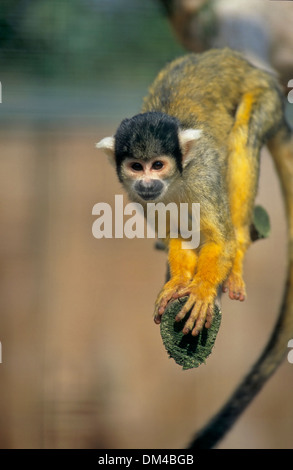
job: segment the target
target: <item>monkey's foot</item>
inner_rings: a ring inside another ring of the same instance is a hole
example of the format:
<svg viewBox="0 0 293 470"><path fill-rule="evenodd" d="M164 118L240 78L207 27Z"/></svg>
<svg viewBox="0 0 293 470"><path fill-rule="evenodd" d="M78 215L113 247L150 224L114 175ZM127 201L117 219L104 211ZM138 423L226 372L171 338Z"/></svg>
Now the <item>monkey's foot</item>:
<svg viewBox="0 0 293 470"><path fill-rule="evenodd" d="M174 297L178 292L187 287L191 280L182 280L182 278L178 279L173 277L166 283L161 291L158 296L155 304L154 319L156 324L161 324L161 318L167 306L174 298Z"/></svg>
<svg viewBox="0 0 293 470"><path fill-rule="evenodd" d="M197 336L204 326L210 328L213 320L214 304L216 293L213 288L205 286L191 283L187 288L181 290L172 297L176 298L180 298L188 295L189 297L184 306L176 316L175 320L178 322L182 320L190 310L190 314L182 330L184 334L188 334L191 331L192 336Z"/></svg>
<svg viewBox="0 0 293 470"><path fill-rule="evenodd" d="M233 300L237 300L244 301L246 297L246 295L245 284L241 275L236 274L232 272L223 284L222 288L223 292L229 292L229 298Z"/></svg>

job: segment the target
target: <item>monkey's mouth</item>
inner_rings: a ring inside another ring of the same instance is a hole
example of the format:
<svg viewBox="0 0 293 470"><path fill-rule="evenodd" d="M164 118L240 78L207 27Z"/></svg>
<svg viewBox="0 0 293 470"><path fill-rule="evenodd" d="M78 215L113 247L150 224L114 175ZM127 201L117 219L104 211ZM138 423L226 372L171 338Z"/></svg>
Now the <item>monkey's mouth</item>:
<svg viewBox="0 0 293 470"><path fill-rule="evenodd" d="M140 180L135 183L135 184L134 188L137 193L139 197L145 201L150 201L158 199L162 194L164 188L164 184L159 180L152 180L151 182L147 182Z"/></svg>
<svg viewBox="0 0 293 470"><path fill-rule="evenodd" d="M147 191L145 192L139 192L138 195L145 201L150 201L155 200L160 197L161 193L161 191L159 192L151 192Z"/></svg>

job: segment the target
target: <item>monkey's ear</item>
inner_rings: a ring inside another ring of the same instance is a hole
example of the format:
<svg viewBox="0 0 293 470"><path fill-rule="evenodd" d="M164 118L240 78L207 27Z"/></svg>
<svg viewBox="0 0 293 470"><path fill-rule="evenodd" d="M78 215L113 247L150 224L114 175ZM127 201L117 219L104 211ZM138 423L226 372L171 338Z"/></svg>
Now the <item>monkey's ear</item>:
<svg viewBox="0 0 293 470"><path fill-rule="evenodd" d="M190 128L192 129L180 130L179 133L179 141L183 157L183 161L182 162L184 167L188 162L189 162L192 157L192 152L190 152L193 147L194 143L199 139L202 133L203 132L199 129L194 129Z"/></svg>
<svg viewBox="0 0 293 470"><path fill-rule="evenodd" d="M106 137L104 138L95 145L96 147L104 151L107 156L108 156L111 163L114 164L115 164L114 148L115 148L115 140L113 136L109 137Z"/></svg>

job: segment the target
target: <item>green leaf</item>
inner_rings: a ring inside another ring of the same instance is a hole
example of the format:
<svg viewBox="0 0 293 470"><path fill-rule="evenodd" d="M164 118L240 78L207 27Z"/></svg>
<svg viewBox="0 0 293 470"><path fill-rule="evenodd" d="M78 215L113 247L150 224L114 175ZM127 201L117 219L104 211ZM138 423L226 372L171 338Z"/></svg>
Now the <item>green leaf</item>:
<svg viewBox="0 0 293 470"><path fill-rule="evenodd" d="M204 363L212 351L221 323L221 312L216 305L214 309L214 318L211 326L208 330L205 326L198 336L195 337L190 334L185 335L181 332L188 317L187 315L181 322L176 322L175 318L188 298L184 297L171 303L166 309L165 313L163 314L160 326L160 331L163 343L170 358L173 358L176 363L182 366L183 370L195 368Z"/></svg>
<svg viewBox="0 0 293 470"><path fill-rule="evenodd" d="M255 230L257 234L257 238L255 239L267 238L270 234L270 220L268 214L264 208L258 205L254 207L253 220L253 225Z"/></svg>

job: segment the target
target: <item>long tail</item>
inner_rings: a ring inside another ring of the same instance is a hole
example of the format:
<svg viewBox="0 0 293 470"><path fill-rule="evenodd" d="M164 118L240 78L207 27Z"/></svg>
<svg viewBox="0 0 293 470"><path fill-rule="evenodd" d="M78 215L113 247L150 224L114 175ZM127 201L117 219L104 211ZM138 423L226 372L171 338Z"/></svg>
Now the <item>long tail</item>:
<svg viewBox="0 0 293 470"><path fill-rule="evenodd" d="M288 263L285 289L278 319L272 334L263 352L250 371L218 414L198 433L190 444L189 449L208 449L213 448L233 425L237 419L261 389L283 360L287 353L289 340L293 338L293 133L285 123L281 129L268 143L268 147L273 157L280 181L284 199L288 224Z"/></svg>

